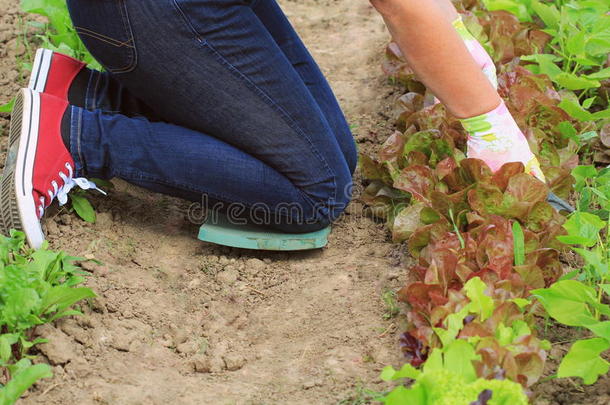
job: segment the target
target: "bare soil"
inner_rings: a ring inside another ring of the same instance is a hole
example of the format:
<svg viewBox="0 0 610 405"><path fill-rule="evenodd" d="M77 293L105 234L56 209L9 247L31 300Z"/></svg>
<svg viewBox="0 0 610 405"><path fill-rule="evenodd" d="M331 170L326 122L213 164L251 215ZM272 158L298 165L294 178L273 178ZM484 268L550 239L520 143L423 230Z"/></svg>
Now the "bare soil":
<svg viewBox="0 0 610 405"><path fill-rule="evenodd" d="M331 404L348 397L359 383L375 389L382 366L400 362L396 319L384 319L386 308L381 298L383 291L395 289L405 281L400 267L401 247L390 244L384 226L362 216L362 206L356 202L333 230L328 248L319 251L294 254L253 252L214 246L196 240L197 227L186 219L188 204L116 181L108 197L92 197L99 219L91 226L64 210L50 213L46 226L51 246L81 257L95 258L104 264L84 263L92 275L87 282L100 296L84 309L84 315L38 331L51 342L40 347L44 359L53 365L55 377L39 384L21 403L26 404L305 404ZM388 36L381 20L366 1L280 1L333 85L362 148L371 147L390 135L378 113L389 107L386 98L393 90L382 76L379 67ZM7 102L24 81L16 58L27 58L27 51L17 37L21 29L15 2L0 0L0 40L3 45L0 66L0 102ZM6 114L0 123L6 129L8 122Z"/></svg>
<svg viewBox="0 0 610 405"><path fill-rule="evenodd" d="M246 251L215 246L196 240L197 226L187 219L188 203L148 192L118 180L108 197L92 197L99 219L91 226L63 209L50 213L46 226L51 247L103 263L83 262L91 276L87 282L100 296L82 308L85 315L42 328L38 334L51 340L40 348L42 360L52 364L55 376L38 384L19 404L103 404L114 405L157 404L351 404L358 386L380 391L389 388L377 378L385 364L401 365L398 336L403 327L401 318L389 317L381 295L405 284L407 276L404 247L392 244L384 227L363 215L363 207L357 200L334 228L327 249L297 254ZM361 151L376 149L392 132L391 106L399 91L387 83L379 68L388 36L382 22L367 1L341 0L279 0L326 74L347 115ZM0 105L10 100L17 90L27 83L27 70L21 66L31 58L32 52L21 38L29 31L14 1L0 0ZM583 388L571 380L545 382L536 387L535 405L609 404L610 380L606 377L593 387ZM567 350L558 329L552 356L558 357ZM5 138L9 116L0 114L0 130Z"/></svg>
<svg viewBox="0 0 610 405"><path fill-rule="evenodd" d="M610 375L601 376L594 385L588 386L582 385L579 379L552 379L544 378L534 388L536 396L533 404L538 405L610 405ZM566 355L574 341L593 337L586 331L560 325L549 325L545 328L542 324L540 330L543 338L548 339L552 344L545 370L545 378L554 375L557 371L561 359ZM610 356L606 353L604 357L609 360Z"/></svg>

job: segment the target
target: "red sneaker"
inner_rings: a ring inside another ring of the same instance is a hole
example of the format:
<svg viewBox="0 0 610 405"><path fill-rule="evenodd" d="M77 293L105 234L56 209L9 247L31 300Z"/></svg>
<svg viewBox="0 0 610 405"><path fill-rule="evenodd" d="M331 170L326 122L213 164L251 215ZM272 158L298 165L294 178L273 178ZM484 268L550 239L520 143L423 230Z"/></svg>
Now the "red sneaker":
<svg viewBox="0 0 610 405"><path fill-rule="evenodd" d="M31 89L41 93L46 93L67 100L69 88L79 72L86 66L83 62L68 56L46 49L41 48L37 50L28 87Z"/></svg>
<svg viewBox="0 0 610 405"><path fill-rule="evenodd" d="M11 118L9 137L9 144L0 191L0 211L5 235L12 229L24 230L29 245L34 248L40 247L45 238L40 224L45 209L57 197L61 205L67 201L67 194L76 184L82 188L97 188L94 184L84 179L73 179L74 162L61 137L61 123L63 115L68 107L68 102L60 98L23 88L17 96Z"/></svg>

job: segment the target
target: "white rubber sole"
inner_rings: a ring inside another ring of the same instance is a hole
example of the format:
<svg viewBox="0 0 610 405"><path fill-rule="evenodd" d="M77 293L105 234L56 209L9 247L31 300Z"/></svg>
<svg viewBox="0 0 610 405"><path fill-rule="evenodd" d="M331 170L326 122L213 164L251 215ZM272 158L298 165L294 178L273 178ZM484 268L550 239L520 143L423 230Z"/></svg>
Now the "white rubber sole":
<svg viewBox="0 0 610 405"><path fill-rule="evenodd" d="M11 119L8 150L0 190L0 215L5 234L12 229L22 230L25 234L28 244L33 248L39 248L45 240L40 221L37 215L36 205L33 196L33 171L39 132L40 116L40 94L30 89L22 89L17 96Z"/></svg>
<svg viewBox="0 0 610 405"><path fill-rule="evenodd" d="M32 69L32 73L30 77L28 88L41 93L45 91L45 89L53 55L53 51L47 49L39 48L36 52L36 54Z"/></svg>

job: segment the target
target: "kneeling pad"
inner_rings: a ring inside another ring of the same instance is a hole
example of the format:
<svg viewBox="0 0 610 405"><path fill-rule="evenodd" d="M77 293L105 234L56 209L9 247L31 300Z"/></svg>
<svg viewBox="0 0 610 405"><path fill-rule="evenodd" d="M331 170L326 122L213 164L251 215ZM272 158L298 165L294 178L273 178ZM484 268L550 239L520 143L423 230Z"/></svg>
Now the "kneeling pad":
<svg viewBox="0 0 610 405"><path fill-rule="evenodd" d="M290 251L307 250L321 248L327 245L328 241L328 236L331 230L330 226L319 231L300 234L296 233L282 233L271 230L263 226L251 224L242 225L231 223L223 214L215 214L204 223L200 228L198 239L220 245L247 249L281 251Z"/></svg>

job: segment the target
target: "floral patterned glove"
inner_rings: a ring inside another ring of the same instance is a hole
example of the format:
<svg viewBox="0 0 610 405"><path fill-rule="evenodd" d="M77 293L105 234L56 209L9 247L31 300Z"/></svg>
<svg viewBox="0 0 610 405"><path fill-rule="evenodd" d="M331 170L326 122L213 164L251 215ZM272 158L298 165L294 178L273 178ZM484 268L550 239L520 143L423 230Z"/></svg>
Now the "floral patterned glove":
<svg viewBox="0 0 610 405"><path fill-rule="evenodd" d="M469 31L465 25L461 17L458 17L452 24L460 36L465 41L466 46L477 63L481 68L483 72L488 78L496 90L498 86L496 67L491 57L480 43Z"/></svg>
<svg viewBox="0 0 610 405"><path fill-rule="evenodd" d="M463 126L469 135L467 144L468 148L467 154L469 158L476 158L484 161L494 172L500 169L507 162L520 162L524 164L526 173L529 173L543 182L547 182L536 157L532 152L525 137L507 108L503 100L498 107L489 113L466 119L460 120Z"/></svg>

